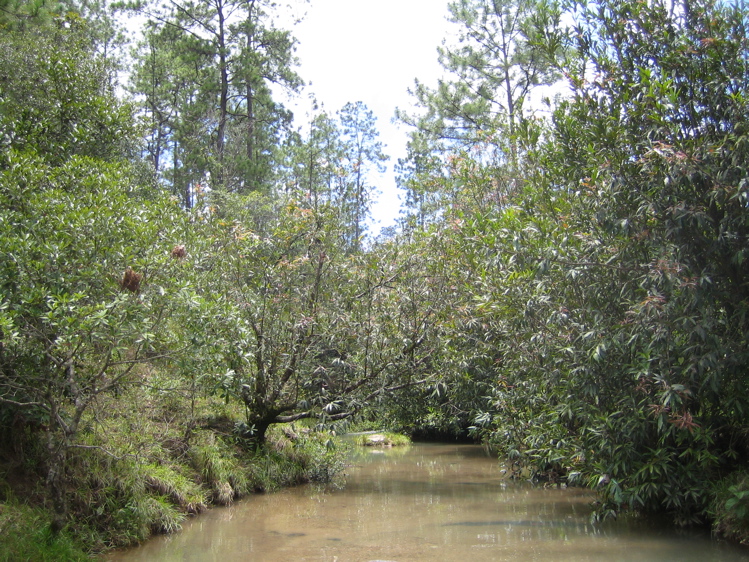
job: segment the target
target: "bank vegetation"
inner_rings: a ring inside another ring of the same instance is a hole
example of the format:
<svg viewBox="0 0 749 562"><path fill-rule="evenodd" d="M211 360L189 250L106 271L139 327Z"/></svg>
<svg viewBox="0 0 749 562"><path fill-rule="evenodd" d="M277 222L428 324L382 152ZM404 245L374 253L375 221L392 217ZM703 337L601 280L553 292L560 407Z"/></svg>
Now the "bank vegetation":
<svg viewBox="0 0 749 562"><path fill-rule="evenodd" d="M273 83L293 95L304 88L295 66L293 35L279 28L273 3L42 3L0 0L0 465L0 528L5 558L74 559L178 529L182 518L259 490L334 478L343 469L343 452L332 436L353 424L419 435L466 436L489 444L517 473L597 490L594 520L625 512L665 515L678 525L710 525L722 536L748 541L749 196L749 50L746 5L705 0L637 2L452 1L456 38L438 51L447 77L437 85L415 83L417 110L398 117L411 127L408 156L396 165L406 207L397 226L373 237L366 228L376 174L386 161L371 110L354 101L333 114L320 110L303 129L277 98ZM122 25L133 12L146 24L128 59Z"/></svg>

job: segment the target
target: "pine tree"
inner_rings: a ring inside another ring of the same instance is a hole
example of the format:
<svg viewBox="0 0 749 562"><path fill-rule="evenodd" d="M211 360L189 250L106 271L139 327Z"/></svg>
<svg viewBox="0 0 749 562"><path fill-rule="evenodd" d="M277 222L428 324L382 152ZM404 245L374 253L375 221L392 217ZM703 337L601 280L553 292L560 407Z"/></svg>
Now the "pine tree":
<svg viewBox="0 0 749 562"><path fill-rule="evenodd" d="M501 199L518 189L520 174L518 168L520 144L518 139L523 122L527 115L528 100L535 87L552 83L558 78L555 62L561 51L561 39L556 44L548 39L559 32L560 10L554 5L540 0L457 0L449 5L452 20L458 27L457 43L454 47L445 42L439 50L439 62L450 75L432 88L417 81L413 94L423 111L415 116L399 111L400 119L415 128L410 143L408 157L400 162L401 186L407 190L417 213L421 213L420 203L431 189L430 199L445 199L444 186L424 186L418 177L427 161L432 172L439 168L434 159L441 160L442 172L447 175L451 173L448 161L468 152L487 174L487 184L494 184L490 199Z"/></svg>
<svg viewBox="0 0 749 562"><path fill-rule="evenodd" d="M338 114L342 128L344 149L341 174L338 179L338 190L337 197L348 228L348 245L353 250L360 250L362 238L365 232L365 222L369 216L372 196L376 187L370 183L370 172L384 172L385 168L384 162L389 158L383 152L383 145L378 139L379 134L376 128L376 118L363 102L347 103Z"/></svg>
<svg viewBox="0 0 749 562"><path fill-rule="evenodd" d="M270 191L275 181L273 173L277 148L291 120L291 113L273 99L271 83L294 91L303 84L295 71L294 40L290 32L276 29L270 15L271 3L258 0L212 0L208 2L174 2L134 7L149 17L149 29L137 55L132 90L144 98L144 109L150 125L149 154L162 177L171 182L174 191L182 194L187 207L201 184L207 184L212 190L245 193L252 191ZM166 150L172 156L170 165L163 158ZM210 149L204 150L208 138Z"/></svg>

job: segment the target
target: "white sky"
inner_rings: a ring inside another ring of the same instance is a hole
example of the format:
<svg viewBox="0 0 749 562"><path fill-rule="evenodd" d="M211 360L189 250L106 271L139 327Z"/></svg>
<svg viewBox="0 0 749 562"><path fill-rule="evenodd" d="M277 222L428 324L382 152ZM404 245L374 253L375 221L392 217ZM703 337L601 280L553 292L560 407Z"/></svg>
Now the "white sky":
<svg viewBox="0 0 749 562"><path fill-rule="evenodd" d="M291 30L299 42L296 53L301 63L299 73L308 84L307 89L329 113L335 113L348 102L363 101L377 118L377 128L390 160L386 174L376 183L380 191L373 209L374 226L370 234L378 235L381 227L392 225L398 214L399 206L394 169L397 159L405 156L406 129L391 123L396 107L407 109L413 102L407 92L416 78L430 85L435 84L442 71L437 61L437 50L451 25L447 20L447 0L310 0L305 19Z"/></svg>

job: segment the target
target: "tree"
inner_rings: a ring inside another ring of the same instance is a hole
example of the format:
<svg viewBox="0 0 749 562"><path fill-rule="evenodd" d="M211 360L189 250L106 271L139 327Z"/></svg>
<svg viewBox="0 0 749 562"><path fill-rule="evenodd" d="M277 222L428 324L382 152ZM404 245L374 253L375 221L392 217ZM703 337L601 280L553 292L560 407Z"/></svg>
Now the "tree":
<svg viewBox="0 0 749 562"><path fill-rule="evenodd" d="M342 172L339 176L337 190L337 199L347 226L346 243L354 251L359 250L371 204L371 197L374 187L370 184L368 173L375 171L384 172L384 163L388 158L383 152L383 145L377 138L379 134L376 129L376 120L372 112L361 102L347 104L338 112L343 135L343 159L341 163Z"/></svg>
<svg viewBox="0 0 749 562"><path fill-rule="evenodd" d="M130 190L123 188L131 180L121 166L77 157L58 167L51 167L38 158L13 152L7 153L0 181L2 224L0 235L5 253L0 272L3 295L0 305L0 415L3 425L21 420L28 428L42 428L46 434L47 460L47 484L56 515L55 529L63 527L67 514L66 465L72 450L82 446L77 435L88 422L84 417L102 395L114 392L127 382L137 364L154 359L154 350L168 348L169 334L160 330L172 304L162 289L171 282L158 274L169 269L172 232L180 223L176 208L170 211L168 203L134 204Z"/></svg>
<svg viewBox="0 0 749 562"><path fill-rule="evenodd" d="M452 21L459 26L458 47L452 48L446 45L439 49L440 62L445 69L454 74L454 80L440 82L438 89L433 91L418 83L415 94L424 107L429 108L436 120L431 130L438 138L454 141L464 139L470 144L479 130L491 133L506 128L511 144L518 122L523 118L523 107L534 87L551 83L558 78L553 59L548 57L548 50L541 49L538 43L540 36L552 34L559 28L560 13L553 4L526 0L503 2L496 0L460 0L449 5Z"/></svg>
<svg viewBox="0 0 749 562"><path fill-rule="evenodd" d="M324 111L313 116L310 121L309 132L305 138L299 133L289 136L283 150L286 158L284 175L281 180L284 192L301 200L307 199L312 209L318 211L322 205L333 203L336 198L336 179L340 174L339 164L343 158L342 133L339 122Z"/></svg>
<svg viewBox="0 0 749 562"><path fill-rule="evenodd" d="M398 391L422 385L434 378L429 362L440 342L433 336L442 302L429 287L443 282L422 275L414 260L396 266L391 258L397 247L386 247L381 254L352 254L340 243L342 229L335 204L325 203L312 210L305 201L288 200L271 225L257 223L247 197L227 198L224 212L235 218L230 222L216 219L212 258L222 267L203 265L207 273L204 283L212 289L214 314L203 326L212 341L228 342L220 347L221 359L214 364L216 391L245 405L246 420L241 433L261 444L270 425L314 417L323 424L352 417ZM419 308L422 300L431 306Z"/></svg>
<svg viewBox="0 0 749 562"><path fill-rule="evenodd" d="M185 208L192 208L200 194L202 184L206 183L211 160L210 151L205 148L205 140L211 137L211 122L203 117L212 102L211 94L199 85L215 83L215 70L210 52L205 49L200 38L185 33L177 26L147 24L137 56L138 61L129 80L132 94L144 96L140 109L146 130L145 156L150 161L157 176L164 179L171 187L172 193L180 197Z"/></svg>
<svg viewBox="0 0 749 562"><path fill-rule="evenodd" d="M261 443L270 424L294 419L285 416L298 411L300 404L304 405L321 392L321 382L312 374L316 371L311 365L323 351L326 339L330 337L329 301L331 276L338 274L338 252L330 240L334 236L330 228L321 229L320 218L310 210L292 206L281 213L279 222L267 237L261 238L249 229L251 222L246 223L238 216L229 236L223 236L222 259L224 270L221 281L222 291L227 297L224 330L231 330L236 347L227 350L226 363L228 370L223 380L225 391L242 400L247 407L247 428Z"/></svg>
<svg viewBox="0 0 749 562"><path fill-rule="evenodd" d="M435 89L417 81L413 94L424 113L411 116L402 111L398 112L400 119L415 128L409 147L409 156L400 163L403 173L401 185L415 202L427 196L421 170L428 160L430 169L438 173L440 160L443 175L449 175L448 160L468 156L487 170L487 181L492 188L487 195L487 204L493 204L518 191L523 174L520 169L519 150L523 147L524 121L532 113L530 99L535 87L554 83L560 76L554 62L562 56L560 36L560 10L555 4L530 0L460 0L449 5L453 21L459 28L456 47L446 44L438 50L440 63L449 74L449 78L439 81ZM430 186L428 198L433 200L441 198L443 206L452 202L449 191L441 192L438 186Z"/></svg>
<svg viewBox="0 0 749 562"><path fill-rule="evenodd" d="M428 223L436 221L439 217L445 196L447 179L442 160L429 149L429 142L428 135L418 130L410 134L410 139L407 144L407 157L399 159L396 167L398 187L406 193L405 207L418 228L424 229Z"/></svg>
<svg viewBox="0 0 749 562"><path fill-rule="evenodd" d="M3 30L10 29L21 30L27 27L43 23L49 23L56 15L65 14L66 3L51 3L43 0L31 2L23 0L3 0L0 3L0 25Z"/></svg>
<svg viewBox="0 0 749 562"><path fill-rule="evenodd" d="M175 205L157 197L150 204L139 199L140 186L126 159L131 155L132 125L129 108L117 101L110 86L107 63L92 51L79 19L73 19L70 26L56 25L47 36L36 31L4 33L0 47L4 68L17 68L17 73L3 75L3 104L1 116L6 135L0 165L0 243L4 249L0 269L0 427L4 432L16 424L45 433L47 485L55 513L54 529L59 530L66 523L68 494L66 472L70 453L82 445L77 437L88 420L84 417L102 395L115 391L130 377L136 365L151 358L160 339L170 337L157 329L172 306L163 289L170 283L159 275L170 267L172 235L183 223ZM29 95L30 81L34 84L34 96Z"/></svg>
<svg viewBox="0 0 749 562"><path fill-rule="evenodd" d="M713 481L736 469L746 452L738 437L746 428L746 300L744 248L746 237L745 126L747 74L746 12L741 8L691 1L685 10L665 2L616 4L576 5L577 24L570 38L577 55L574 65L562 68L570 78L575 96L560 105L536 162L537 171L517 206L495 213L484 213L464 222L465 256L495 255L496 268L487 271L477 308L497 357L495 387L490 408L476 421L511 458L528 462L549 479L564 476L603 491L602 515L628 508L646 511L666 511L680 524L704 518Z"/></svg>
<svg viewBox="0 0 749 562"><path fill-rule="evenodd" d="M297 64L294 56L295 40L289 31L277 29L269 18L269 11L274 8L274 4L255 0L244 0L244 19L232 29L240 44L237 69L235 73L238 82L237 89L244 93L237 107L244 110L241 125L244 134L237 135L245 140L244 164L242 158L237 165L238 171L243 171L246 179L239 187L239 191L255 190L267 188L272 172L274 160L268 156L274 152L268 147L276 147L281 139L278 131L290 125L292 115L273 99L271 86L281 86L294 93L304 83L292 68Z"/></svg>
<svg viewBox="0 0 749 562"><path fill-rule="evenodd" d="M59 19L46 28L40 27L24 32L4 32L0 54L4 68L13 68L15 72L3 74L0 78L4 101L0 109L0 123L4 132L0 145L1 150L33 151L55 166L64 162L74 155L83 155L105 160L112 160L133 154L136 140L131 107L116 100L112 78L113 66L105 57L92 53L95 45L88 34L86 24L76 16L66 19ZM28 48L29 42L38 48L32 50Z"/></svg>
<svg viewBox="0 0 749 562"><path fill-rule="evenodd" d="M295 91L302 83L294 70L294 40L289 32L276 29L268 14L268 6L259 0L241 1L218 1L208 3L172 2L151 6L134 6L150 18L150 29L139 52L133 91L144 97L147 114L152 125L152 152L161 154L168 136L172 144L171 174L174 190L185 194L186 203L199 184L210 184L212 189L234 192L269 191L274 182L273 169L276 148L291 118L290 113L272 99L271 83ZM212 149L206 158L202 144L205 138L210 138Z"/></svg>
<svg viewBox="0 0 749 562"><path fill-rule="evenodd" d="M372 176L385 170L384 163L388 158L383 152L383 145L378 139L375 116L362 102L347 103L337 114L338 120L323 111L312 117L306 137L299 133L291 137L285 146L286 166L282 182L284 190L310 202L309 206L316 210L327 204L337 207L342 226L343 244L352 252L360 251L369 215L371 201L375 188Z"/></svg>

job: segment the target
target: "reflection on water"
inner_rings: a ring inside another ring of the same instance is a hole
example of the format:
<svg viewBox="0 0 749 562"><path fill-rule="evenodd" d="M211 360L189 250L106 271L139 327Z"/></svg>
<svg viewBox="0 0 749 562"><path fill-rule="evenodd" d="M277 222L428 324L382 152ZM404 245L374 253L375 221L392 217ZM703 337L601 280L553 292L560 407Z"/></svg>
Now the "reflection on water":
<svg viewBox="0 0 749 562"><path fill-rule="evenodd" d="M585 490L546 488L505 480L496 459L474 445L416 444L405 450L361 451L353 460L344 489L327 491L309 485L271 494L253 496L228 508L215 509L185 523L182 533L155 538L141 547L111 556L109 560L146 561L218 561L253 560L265 562L284 561L424 561L545 560L594 561L603 560L662 561L749 560L749 551L713 541L704 535L681 535L669 530L631 524L616 524L600 527L589 524L591 495Z"/></svg>

